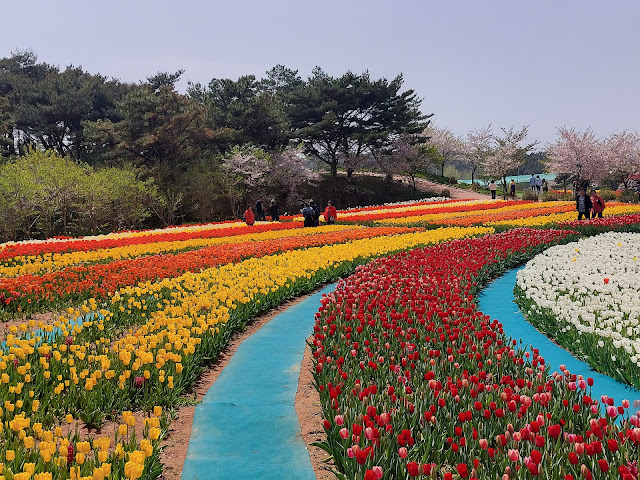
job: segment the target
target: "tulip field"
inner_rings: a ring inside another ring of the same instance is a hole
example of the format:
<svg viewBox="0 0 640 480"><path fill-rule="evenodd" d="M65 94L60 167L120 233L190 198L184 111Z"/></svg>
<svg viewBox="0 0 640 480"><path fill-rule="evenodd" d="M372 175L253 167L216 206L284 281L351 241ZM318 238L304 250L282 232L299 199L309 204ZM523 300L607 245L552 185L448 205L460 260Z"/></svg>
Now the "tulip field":
<svg viewBox="0 0 640 480"><path fill-rule="evenodd" d="M331 454L337 479L426 479L615 478L637 480L640 440L640 407L632 399L590 398L590 381L565 370L551 373L536 345L525 345L505 337L500 322L477 310L475 296L498 273L531 260L516 289L529 320L560 343L580 344L573 352L620 381L632 384L640 377L638 298L640 206L609 202L603 219L575 222L575 202L455 201L444 199L338 211L338 224L304 229L300 216L283 217L281 222L228 222L144 231L118 232L100 236L0 244L0 397L0 480L91 479L155 479L163 474L159 451L174 412L206 367L215 361L233 334L264 312L327 283L339 280L335 292L323 297L311 336L315 383L320 395L326 440L317 445ZM115 434L86 436L80 432L107 422L116 422ZM597 292L595 312L588 302L592 290Z"/></svg>

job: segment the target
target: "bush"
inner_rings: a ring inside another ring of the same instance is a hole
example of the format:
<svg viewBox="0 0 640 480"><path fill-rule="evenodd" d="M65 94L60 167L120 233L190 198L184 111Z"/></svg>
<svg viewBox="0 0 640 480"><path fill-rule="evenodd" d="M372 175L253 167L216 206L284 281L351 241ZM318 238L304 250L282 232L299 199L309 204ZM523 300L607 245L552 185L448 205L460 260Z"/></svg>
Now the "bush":
<svg viewBox="0 0 640 480"><path fill-rule="evenodd" d="M531 191L524 191L521 198L524 200L536 201L539 199L538 198L537 194Z"/></svg>
<svg viewBox="0 0 640 480"><path fill-rule="evenodd" d="M444 197L451 198L451 193L449 189L442 189L440 195L440 196Z"/></svg>
<svg viewBox="0 0 640 480"><path fill-rule="evenodd" d="M617 195L615 191L608 189L602 188L604 189L599 190L599 195L606 201L612 200L616 200L617 199Z"/></svg>
<svg viewBox="0 0 640 480"><path fill-rule="evenodd" d="M542 201L546 202L549 201L556 201L563 200L562 196L566 194L561 192L557 192L549 191L551 192L546 192L542 193L541 197L540 197Z"/></svg>
<svg viewBox="0 0 640 480"><path fill-rule="evenodd" d="M456 185L458 182L456 178L454 177L450 177L448 180L448 182L452 185Z"/></svg>
<svg viewBox="0 0 640 480"><path fill-rule="evenodd" d="M624 189L620 194L618 198L619 201L626 203L638 203L638 196L637 192L634 191L629 189ZM602 198L606 200L604 196Z"/></svg>

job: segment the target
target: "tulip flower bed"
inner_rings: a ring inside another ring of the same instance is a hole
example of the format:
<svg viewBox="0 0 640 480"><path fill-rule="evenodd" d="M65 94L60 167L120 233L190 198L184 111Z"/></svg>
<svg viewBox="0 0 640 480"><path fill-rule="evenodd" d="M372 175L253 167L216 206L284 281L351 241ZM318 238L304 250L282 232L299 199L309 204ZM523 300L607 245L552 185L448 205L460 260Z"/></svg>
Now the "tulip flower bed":
<svg viewBox="0 0 640 480"><path fill-rule="evenodd" d="M518 219L488 222L487 224L496 227L502 226L515 227L548 227L558 224L575 226L576 224L572 222L577 216L575 209L575 202L572 202L572 208L564 213L557 213L551 212L547 215L524 217ZM605 212L606 218L613 216L635 214L640 212L640 205L608 202ZM594 219L592 220L582 220L587 224L591 224L591 222L597 222L602 219ZM606 225L606 221L601 224Z"/></svg>
<svg viewBox="0 0 640 480"><path fill-rule="evenodd" d="M354 240L347 244L335 244L258 257L197 272L189 272L179 277L123 288L113 295L108 309L100 308L96 300L88 300L79 311L71 309L72 318L84 313L82 321L64 321L42 326L42 332L13 335L30 329L16 325L7 339L0 367L0 394L4 400L0 444L11 447L2 452L4 463L0 473L24 471L25 475L46 475L56 471L55 478L78 478L91 475L99 479L111 467L114 478L155 478L159 475L157 442L161 432L150 428L141 437L126 436L127 442L115 440L115 451L108 453L94 441L87 446L71 434L65 437L54 426L69 414L90 425L100 425L106 417L124 420L118 433L128 435L129 410L141 409L149 411L160 405L173 408L182 394L193 384L205 365L215 359L232 333L258 314L293 296L310 291L318 285L352 272L356 265L377 256L426 244L488 233L491 229L477 227L441 229ZM82 456L67 454L81 449Z"/></svg>
<svg viewBox="0 0 640 480"><path fill-rule="evenodd" d="M73 265L89 265L97 263L107 263L115 260L136 258L167 253L178 253L210 246L280 239L285 237L311 235L317 234L318 230L308 229L303 229L301 224L289 223L291 224L271 224L275 226L286 225L290 228L265 229L261 232L242 233L237 230L232 235L185 239L181 240L149 242L118 247L100 248L93 250L22 256L7 258L0 264L0 278L7 277L15 277L28 274L41 274L60 270ZM322 229L323 233L362 228L358 226L348 225L329 225ZM204 233L211 233L211 229ZM219 234L221 231L213 231Z"/></svg>
<svg viewBox="0 0 640 480"><path fill-rule="evenodd" d="M297 248L306 248L311 246L346 242L358 239L409 232L416 229L387 227L375 228L350 228L343 226L327 226L320 229L302 229L288 230L289 236L263 240L257 235L253 240L240 243L217 245L180 253L148 256L125 260L119 260L104 264L71 267L41 275L22 275L18 277L0 279L0 318L13 316L19 313L32 313L53 308L58 308L90 298L99 299L123 286L136 284L143 281L174 277L186 272L199 270L252 257L257 257Z"/></svg>
<svg viewBox="0 0 640 480"><path fill-rule="evenodd" d="M567 202L550 202L542 203L526 201L476 201L475 205L470 205L464 209L434 211L424 214L389 219L388 221L380 220L375 223L396 224L415 224L419 223L436 224L447 224L454 222L466 225L480 224L492 220L497 216L504 216L517 218L530 216L543 215L553 212L566 211L570 208Z"/></svg>
<svg viewBox="0 0 640 480"><path fill-rule="evenodd" d="M529 321L578 357L583 359L597 370L640 389L640 233L609 232L566 245L552 247L536 257L518 272L516 296Z"/></svg>
<svg viewBox="0 0 640 480"><path fill-rule="evenodd" d="M61 253L75 251L85 251L149 243L177 241L199 238L212 238L283 229L298 228L302 226L295 223L259 223L253 226L248 226L243 222L224 222L198 225L171 227L165 229L116 232L104 235L78 238L55 238L44 240L30 240L0 244L0 259L25 256L40 255L47 253Z"/></svg>
<svg viewBox="0 0 640 480"><path fill-rule="evenodd" d="M577 378L566 370L551 377L542 356L534 347L530 351L504 337L500 323L476 310L474 294L494 274L519 263L551 245L575 239L568 231L529 229L518 229L474 239L453 241L376 260L341 282L335 292L325 297L317 315L312 346L315 367L314 380L320 391L327 441L321 445L334 457L338 478L393 479L420 478L456 479L465 478L509 479L518 478L588 479L595 478L637 479L637 463L640 450L640 416L628 413L629 401L605 399L609 405L608 417L599 417L598 401L589 396L590 379ZM627 420L620 426L613 421L620 415Z"/></svg>

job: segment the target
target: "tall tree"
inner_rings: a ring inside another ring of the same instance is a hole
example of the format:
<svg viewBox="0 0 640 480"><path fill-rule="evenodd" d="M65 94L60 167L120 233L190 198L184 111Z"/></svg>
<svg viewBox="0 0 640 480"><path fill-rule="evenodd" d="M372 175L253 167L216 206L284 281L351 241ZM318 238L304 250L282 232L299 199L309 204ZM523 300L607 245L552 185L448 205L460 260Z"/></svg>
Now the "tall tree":
<svg viewBox="0 0 640 480"><path fill-rule="evenodd" d="M250 143L272 150L284 147L288 141L288 124L283 105L276 92L278 88L283 88L277 79L266 85L257 81L254 75L241 76L237 81L229 79L212 79L206 88L199 83L189 84L188 93L190 97L204 106L208 126L215 132L216 144L221 151L226 152L235 146Z"/></svg>
<svg viewBox="0 0 640 480"><path fill-rule="evenodd" d="M560 127L558 131L559 138L555 143L548 146L547 151L551 170L560 173L569 173L575 175L578 186L591 181L601 181L606 175L607 171L604 167L605 158L603 144L593 131L589 128L583 133L578 132L573 128Z"/></svg>
<svg viewBox="0 0 640 480"><path fill-rule="evenodd" d="M515 130L513 126L508 129L501 128L503 135L495 137L495 148L493 152L487 159L485 165L485 169L489 174L497 179L500 179L503 186L503 195L506 196L507 188L506 176L525 162L526 156L536 145L537 141L527 144L522 145L528 134L528 125L519 130Z"/></svg>
<svg viewBox="0 0 640 480"><path fill-rule="evenodd" d="M391 144L400 134L418 134L426 125L428 116L423 115L419 109L421 101L412 89L400 93L404 78L400 75L390 81L386 79L371 80L368 72L359 75L349 72L338 78L333 78L316 66L311 77L292 94L291 118L293 138L301 142L307 154L328 166L332 176L336 177L339 164L356 162L362 157Z"/></svg>
<svg viewBox="0 0 640 480"><path fill-rule="evenodd" d="M0 60L0 95L8 113L1 118L5 148L11 149L17 147L20 153L24 153L24 146L32 144L48 149L53 149L61 155L84 159L84 143L83 121L109 117L115 112L115 104L126 88L116 81L108 81L104 76L88 74L79 67L68 66L63 72L56 67L37 63L37 56L32 52L17 52L11 57Z"/></svg>
<svg viewBox="0 0 640 480"><path fill-rule="evenodd" d="M155 179L164 197L164 201L150 207L163 223L172 225L175 221L175 214L182 201L182 194L179 190L183 177L191 162L208 153L207 149L211 146L214 135L205 125L203 108L191 99L176 92L172 83L158 85L157 76L151 78L149 83L136 86L117 105L122 120L115 122L108 119L87 123L87 137L91 140L94 153L99 152L107 159L132 162Z"/></svg>
<svg viewBox="0 0 640 480"><path fill-rule="evenodd" d="M476 171L482 168L489 157L492 155L495 139L491 123L488 126L480 129L468 132L465 147L465 158L466 162L471 168L471 183L473 184Z"/></svg>

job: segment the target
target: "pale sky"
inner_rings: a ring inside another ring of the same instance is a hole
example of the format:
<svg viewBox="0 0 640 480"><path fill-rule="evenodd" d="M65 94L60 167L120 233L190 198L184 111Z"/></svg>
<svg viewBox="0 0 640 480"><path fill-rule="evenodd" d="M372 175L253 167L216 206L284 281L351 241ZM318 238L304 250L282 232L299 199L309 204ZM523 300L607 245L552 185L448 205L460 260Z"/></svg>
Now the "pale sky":
<svg viewBox="0 0 640 480"><path fill-rule="evenodd" d="M316 65L335 77L349 70L358 73L368 70L374 79L404 74L404 89L413 88L423 100L422 112L434 114L433 122L461 136L492 123L494 128L529 125L529 141L539 140L541 148L557 139L557 127L568 126L584 132L589 126L600 138L625 130L640 131L640 0L387 0L295 0L172 0L23 0L14 6L0 29L0 57L8 57L16 50L33 49L39 61L63 67L68 65L81 66L86 72L138 83L160 71L186 70L177 88L184 93L188 81L207 83L213 78L237 78L248 73L262 79L266 71L279 63L296 70L306 79Z"/></svg>

